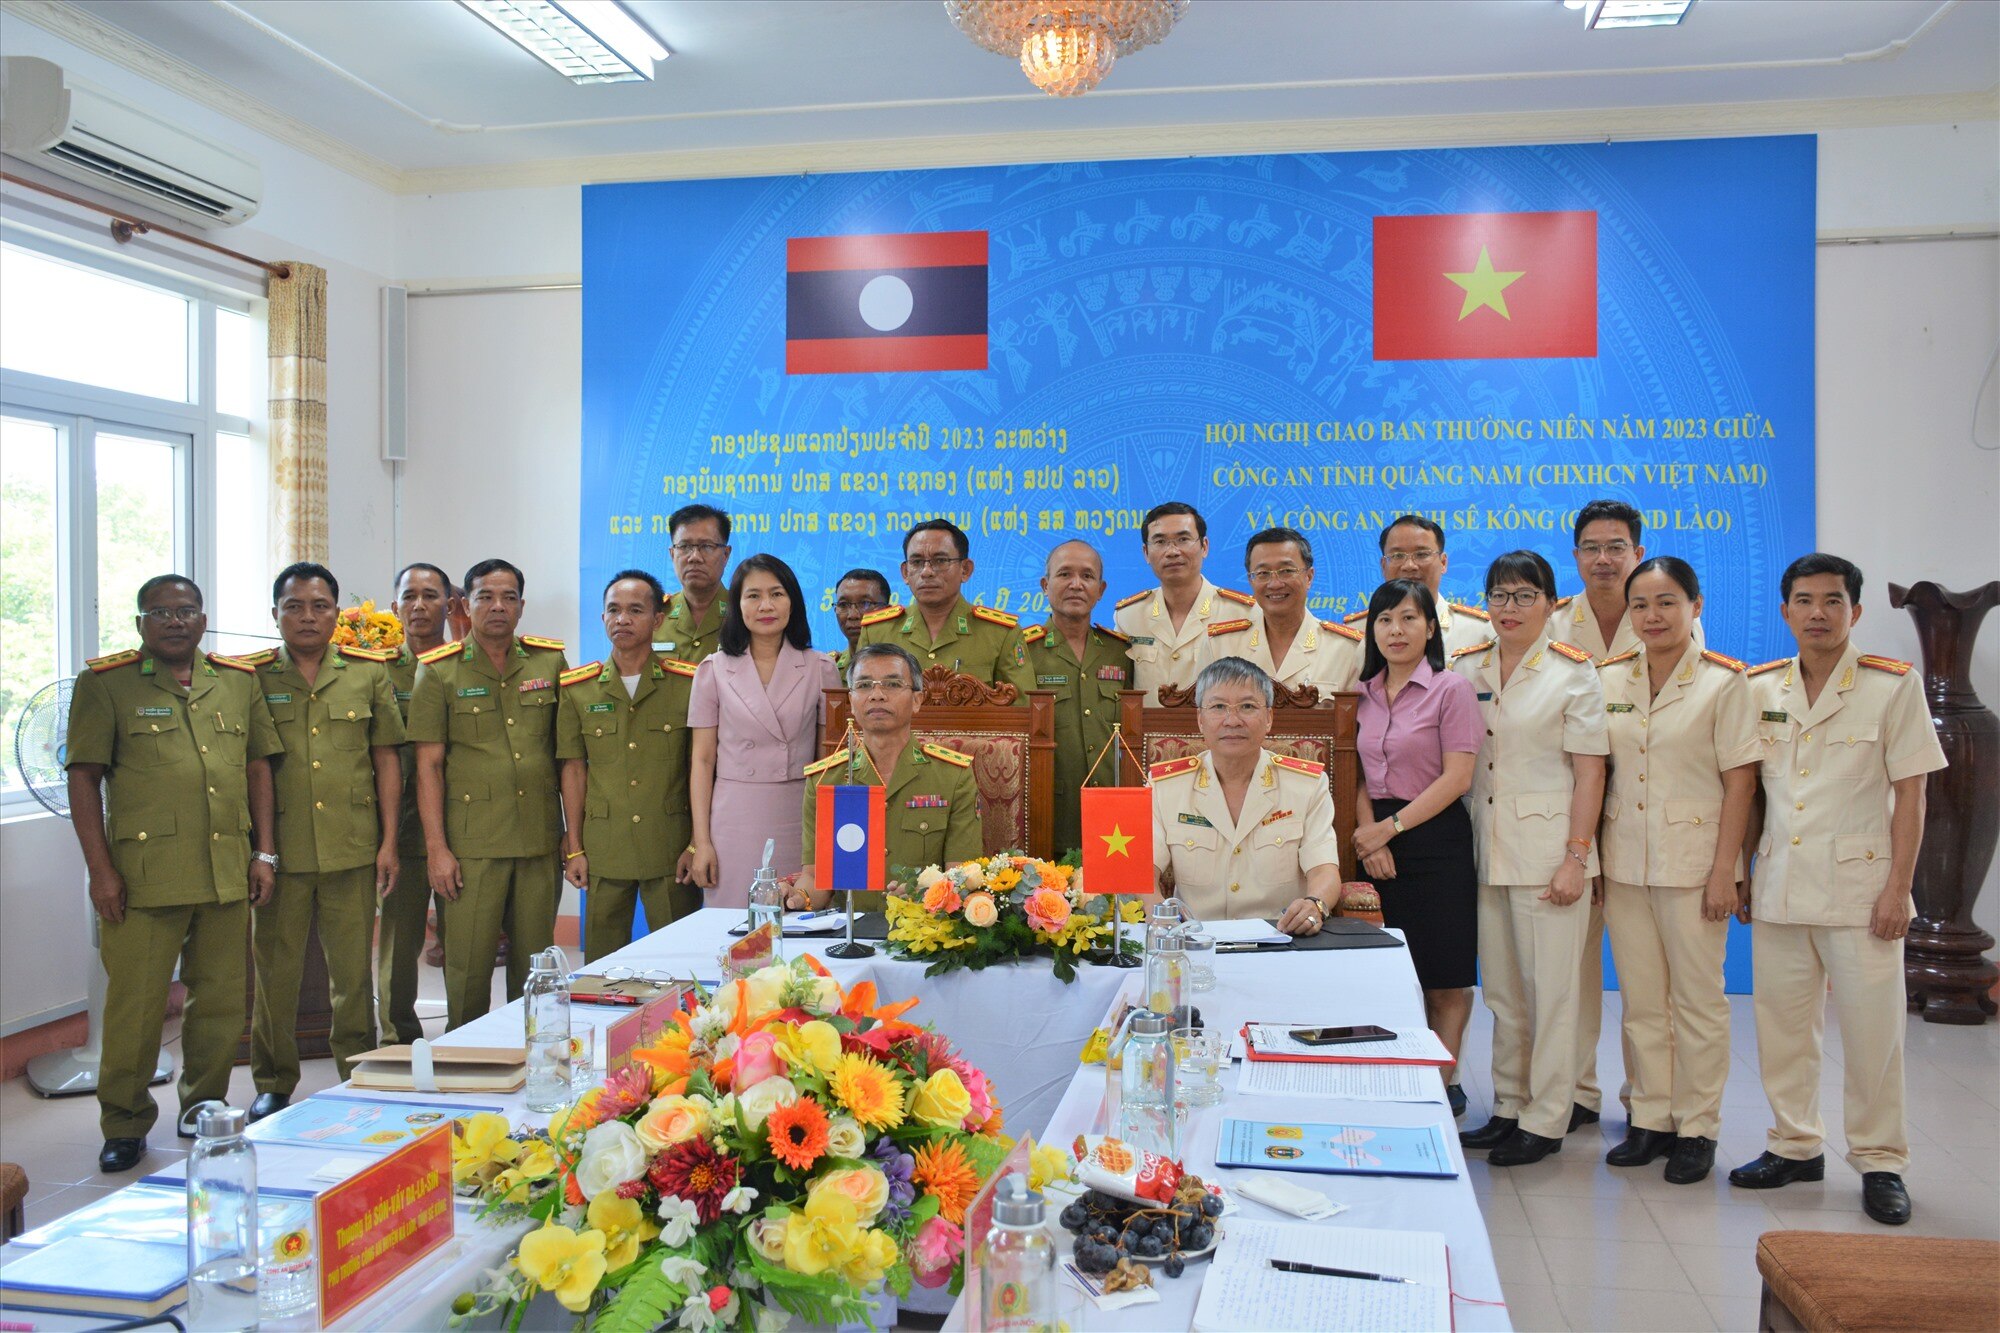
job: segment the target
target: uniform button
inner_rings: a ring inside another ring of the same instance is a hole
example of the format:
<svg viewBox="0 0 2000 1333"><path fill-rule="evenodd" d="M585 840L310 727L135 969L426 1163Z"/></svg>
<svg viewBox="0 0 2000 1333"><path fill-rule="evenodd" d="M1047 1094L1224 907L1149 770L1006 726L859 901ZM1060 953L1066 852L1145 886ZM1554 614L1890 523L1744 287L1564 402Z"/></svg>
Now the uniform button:
<svg viewBox="0 0 2000 1333"><path fill-rule="evenodd" d="M213 841L219 841L219 831L211 835Z"/></svg>
<svg viewBox="0 0 2000 1333"><path fill-rule="evenodd" d="M1804 807L1802 802L1800 803L1795 803L1795 811L1803 811Z"/></svg>
<svg viewBox="0 0 2000 1333"><path fill-rule="evenodd" d="M315 736L318 734L318 730L316 726L309 729L310 735Z"/></svg>
<svg viewBox="0 0 2000 1333"><path fill-rule="evenodd" d="M1850 745L1854 743L1854 738L1851 734L1845 738L1845 743Z"/></svg>
<svg viewBox="0 0 2000 1333"><path fill-rule="evenodd" d="M315 801L314 806L315 810L323 810L324 806L323 802Z"/></svg>
<svg viewBox="0 0 2000 1333"><path fill-rule="evenodd" d="M1490 795L1487 799L1487 804L1494 804L1494 799Z"/></svg>
<svg viewBox="0 0 2000 1333"><path fill-rule="evenodd" d="M1875 854L1871 849L1864 852L1864 860L1873 861Z"/></svg>
<svg viewBox="0 0 2000 1333"><path fill-rule="evenodd" d="M137 836L138 841L143 841L147 840L148 835L146 831L140 831Z"/></svg>
<svg viewBox="0 0 2000 1333"><path fill-rule="evenodd" d="M1232 883L1230 887L1230 892L1235 893L1240 891L1240 884L1236 883Z"/></svg>
<svg viewBox="0 0 2000 1333"><path fill-rule="evenodd" d="M1693 821L1694 826L1699 826L1703 823L1702 817L1696 816Z"/></svg>
<svg viewBox="0 0 2000 1333"><path fill-rule="evenodd" d="M1645 807L1644 802L1639 802L1641 803L1637 803L1636 809L1640 811L1644 811Z"/></svg>
<svg viewBox="0 0 2000 1333"><path fill-rule="evenodd" d="M513 755L514 760L518 762L522 757L520 753L516 752Z"/></svg>
<svg viewBox="0 0 2000 1333"><path fill-rule="evenodd" d="M526 796L524 790L517 790L517 798Z"/></svg>
<svg viewBox="0 0 2000 1333"><path fill-rule="evenodd" d="M919 826L920 830L928 830L928 822L927 821L920 821Z"/></svg>
<svg viewBox="0 0 2000 1333"><path fill-rule="evenodd" d="M1178 660L1180 656L1180 650L1175 650L1170 655L1170 660Z"/></svg>
<svg viewBox="0 0 2000 1333"><path fill-rule="evenodd" d="M473 714L478 714L481 710L481 706L475 704L472 709Z"/></svg>
<svg viewBox="0 0 2000 1333"><path fill-rule="evenodd" d="M1810 774L1810 770L1806 769L1801 769L1799 773L1799 777L1808 777Z"/></svg>
<svg viewBox="0 0 2000 1333"><path fill-rule="evenodd" d="M347 720L354 720L356 716L355 712L353 710L349 710L346 715Z"/></svg>
<svg viewBox="0 0 2000 1333"><path fill-rule="evenodd" d="M1188 839L1184 841L1184 846L1192 849L1195 845L1192 839Z"/></svg>
<svg viewBox="0 0 2000 1333"><path fill-rule="evenodd" d="M1495 765L1490 761L1487 766L1489 771L1493 771Z"/></svg>
<svg viewBox="0 0 2000 1333"><path fill-rule="evenodd" d="M471 799L472 799L469 793L463 794L462 800L466 803L470 803Z"/></svg>
<svg viewBox="0 0 2000 1333"><path fill-rule="evenodd" d="M1643 774L1638 775L1638 781L1642 783L1646 781L1646 775L1642 773Z"/></svg>
<svg viewBox="0 0 2000 1333"><path fill-rule="evenodd" d="M1487 729L1486 734L1489 737L1493 737L1494 733L1491 729Z"/></svg>
<svg viewBox="0 0 2000 1333"><path fill-rule="evenodd" d="M594 734L596 736L601 737L603 733L602 727L595 729Z"/></svg>
<svg viewBox="0 0 2000 1333"><path fill-rule="evenodd" d="M506 718L507 725L511 727L516 725L516 719L512 717Z"/></svg>
<svg viewBox="0 0 2000 1333"><path fill-rule="evenodd" d="M641 822L642 816L635 814L632 817L632 822L636 824Z"/></svg>
<svg viewBox="0 0 2000 1333"><path fill-rule="evenodd" d="M1797 835L1791 838L1791 845L1796 846L1800 844L1800 839Z"/></svg>
<svg viewBox="0 0 2000 1333"><path fill-rule="evenodd" d="M198 748L200 748L200 752L204 754L208 753L208 747L203 745Z"/></svg>
<svg viewBox="0 0 2000 1333"><path fill-rule="evenodd" d="M316 702L317 697L316 693L311 693L313 694L309 694L309 702Z"/></svg>
<svg viewBox="0 0 2000 1333"><path fill-rule="evenodd" d="M208 788L208 792L211 796L216 794L216 789L212 786Z"/></svg>
<svg viewBox="0 0 2000 1333"><path fill-rule="evenodd" d="M628 742L628 749L634 749L638 748L636 742Z"/></svg>
<svg viewBox="0 0 2000 1333"><path fill-rule="evenodd" d="M639 784L638 779L631 779L628 785L636 788Z"/></svg>
<svg viewBox="0 0 2000 1333"><path fill-rule="evenodd" d="M1807 732L1801 737L1802 741L1810 741L1812 738L1812 732Z"/></svg>
<svg viewBox="0 0 2000 1333"><path fill-rule="evenodd" d="M312 769L317 770L321 768L321 761L315 760L311 764Z"/></svg>
<svg viewBox="0 0 2000 1333"><path fill-rule="evenodd" d="M1643 754L1646 753L1646 747L1643 745L1639 747L1639 753Z"/></svg>
<svg viewBox="0 0 2000 1333"><path fill-rule="evenodd" d="M1240 854L1240 847L1233 847L1231 852L1232 856Z"/></svg>

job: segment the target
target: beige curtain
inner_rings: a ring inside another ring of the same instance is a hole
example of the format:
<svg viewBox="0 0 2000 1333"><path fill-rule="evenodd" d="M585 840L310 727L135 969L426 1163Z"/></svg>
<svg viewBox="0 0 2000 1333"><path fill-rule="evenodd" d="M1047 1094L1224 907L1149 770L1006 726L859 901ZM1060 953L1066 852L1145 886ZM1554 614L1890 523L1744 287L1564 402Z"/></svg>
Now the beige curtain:
<svg viewBox="0 0 2000 1333"><path fill-rule="evenodd" d="M270 450L272 489L272 539L277 566L302 560L325 561L329 555L327 497L326 324L327 275L323 268L288 260L289 278L272 277L269 284Z"/></svg>

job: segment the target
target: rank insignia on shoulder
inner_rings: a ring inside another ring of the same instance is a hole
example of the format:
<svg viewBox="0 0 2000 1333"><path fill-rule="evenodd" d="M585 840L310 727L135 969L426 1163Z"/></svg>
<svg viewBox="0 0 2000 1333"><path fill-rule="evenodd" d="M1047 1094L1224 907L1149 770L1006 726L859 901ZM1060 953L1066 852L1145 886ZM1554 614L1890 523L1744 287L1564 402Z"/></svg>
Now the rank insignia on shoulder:
<svg viewBox="0 0 2000 1333"><path fill-rule="evenodd" d="M1210 637L1215 637L1247 630L1252 627L1252 621L1246 618L1223 622L1219 622L1210 626L1207 632Z"/></svg>
<svg viewBox="0 0 2000 1333"><path fill-rule="evenodd" d="M973 757L935 742L927 742L921 747L924 754L932 758L963 768L969 768L973 762Z"/></svg>
<svg viewBox="0 0 2000 1333"><path fill-rule="evenodd" d="M1366 636L1363 631L1345 623L1336 621L1319 621L1320 625L1328 631L1356 642L1364 641Z"/></svg>
<svg viewBox="0 0 2000 1333"><path fill-rule="evenodd" d="M1135 605L1145 601L1153 594L1149 590L1132 594L1114 603L1114 610L1122 610L1129 606Z"/></svg>
<svg viewBox="0 0 2000 1333"><path fill-rule="evenodd" d="M696 664L689 663L670 656L663 656L659 659L661 667L671 673L687 677L694 677L697 669Z"/></svg>
<svg viewBox="0 0 2000 1333"><path fill-rule="evenodd" d="M1704 649L1700 655L1705 660L1735 672L1742 672L1746 670L1746 664L1742 661L1709 649Z"/></svg>
<svg viewBox="0 0 2000 1333"><path fill-rule="evenodd" d="M1342 618L1344 623L1352 625L1365 620L1367 616L1366 607L1349 613Z"/></svg>
<svg viewBox="0 0 2000 1333"><path fill-rule="evenodd" d="M525 635L520 638L521 644L528 648L561 652L566 648L563 640L539 636Z"/></svg>
<svg viewBox="0 0 2000 1333"><path fill-rule="evenodd" d="M1634 660L1639 656L1639 650L1635 648L1614 656L1609 657L1598 663L1599 669Z"/></svg>
<svg viewBox="0 0 2000 1333"><path fill-rule="evenodd" d="M1275 755L1271 761L1274 766L1316 777L1324 776L1326 770L1324 764L1287 755Z"/></svg>
<svg viewBox="0 0 2000 1333"><path fill-rule="evenodd" d="M802 769L802 776L810 777L829 770L846 761L850 754L849 749L841 748L824 758L806 765Z"/></svg>
<svg viewBox="0 0 2000 1333"><path fill-rule="evenodd" d="M1498 640L1487 640L1487 641L1462 647L1454 651L1451 655L1453 661L1471 654L1484 652L1490 650Z"/></svg>
<svg viewBox="0 0 2000 1333"><path fill-rule="evenodd" d="M435 664L464 651L465 645L458 643L447 643L419 655L418 661L423 664Z"/></svg>
<svg viewBox="0 0 2000 1333"><path fill-rule="evenodd" d="M139 662L143 655L139 649L131 649L114 654L88 659L87 664L92 673L101 673L123 666Z"/></svg>
<svg viewBox="0 0 2000 1333"><path fill-rule="evenodd" d="M559 685L564 688L595 679L602 673L602 664L601 660L567 670L559 675Z"/></svg>
<svg viewBox="0 0 2000 1333"><path fill-rule="evenodd" d="M1899 676L1907 674L1913 668L1911 663L1875 655L1862 655L1857 658L1858 663L1876 670Z"/></svg>
<svg viewBox="0 0 2000 1333"><path fill-rule="evenodd" d="M1471 605L1453 602L1448 604L1455 614L1461 614L1477 620L1490 622L1490 615L1485 609Z"/></svg>
<svg viewBox="0 0 2000 1333"><path fill-rule="evenodd" d="M1129 644L1133 642L1131 637L1116 629L1093 624L1092 628L1097 632L1122 643Z"/></svg>
<svg viewBox="0 0 2000 1333"><path fill-rule="evenodd" d="M256 668L248 663L230 656L218 654L208 654L208 661L214 665L226 667L247 673L254 673Z"/></svg>
<svg viewBox="0 0 2000 1333"><path fill-rule="evenodd" d="M1747 669L1745 673L1748 676L1756 676L1789 664L1793 660L1787 657L1766 662Z"/></svg>
<svg viewBox="0 0 2000 1333"><path fill-rule="evenodd" d="M1047 636L1048 632L1046 626L1037 625L1023 631L1023 643L1029 645L1037 643Z"/></svg>
<svg viewBox="0 0 2000 1333"><path fill-rule="evenodd" d="M1218 587L1216 591L1218 595L1227 600L1246 606L1255 605L1255 598L1248 594L1227 588Z"/></svg>
<svg viewBox="0 0 2000 1333"><path fill-rule="evenodd" d="M972 617L1010 629L1018 627L1019 619L1015 615L984 606L974 606Z"/></svg>
<svg viewBox="0 0 2000 1333"><path fill-rule="evenodd" d="M399 654L394 650L365 648L355 645L335 645L341 656L351 659L382 663L394 662Z"/></svg>
<svg viewBox="0 0 2000 1333"><path fill-rule="evenodd" d="M274 665L278 663L279 655L277 649L269 648L251 654L241 655L238 660L254 666L263 666Z"/></svg>
<svg viewBox="0 0 2000 1333"><path fill-rule="evenodd" d="M1549 648L1561 656L1578 663L1588 664L1593 661L1592 655L1584 649L1560 641L1550 640Z"/></svg>
<svg viewBox="0 0 2000 1333"><path fill-rule="evenodd" d="M863 626L870 626L890 622L902 616L904 609L895 603L865 615L859 623Z"/></svg>
<svg viewBox="0 0 2000 1333"><path fill-rule="evenodd" d="M1197 754L1176 759L1158 762L1148 766L1148 777L1155 781L1195 771L1200 767L1201 760Z"/></svg>

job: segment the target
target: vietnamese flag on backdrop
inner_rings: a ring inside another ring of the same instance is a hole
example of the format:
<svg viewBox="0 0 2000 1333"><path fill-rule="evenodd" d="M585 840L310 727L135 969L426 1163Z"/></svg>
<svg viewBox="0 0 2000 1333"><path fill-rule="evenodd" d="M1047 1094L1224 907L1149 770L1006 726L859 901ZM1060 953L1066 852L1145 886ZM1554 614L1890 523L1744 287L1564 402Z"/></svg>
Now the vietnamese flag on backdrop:
<svg viewBox="0 0 2000 1333"><path fill-rule="evenodd" d="M1374 357L1375 361L1597 356L1598 347L1597 300L1597 214L1593 211L1378 216L1374 220Z"/></svg>
<svg viewBox="0 0 2000 1333"><path fill-rule="evenodd" d="M814 887L824 891L883 891L886 887L886 791L883 786L841 785L816 788Z"/></svg>
<svg viewBox="0 0 2000 1333"><path fill-rule="evenodd" d="M1152 791L1148 787L1086 787L1081 790L1082 880L1084 891L1093 894L1140 894L1154 892Z"/></svg>
<svg viewBox="0 0 2000 1333"><path fill-rule="evenodd" d="M984 231L790 238L787 243L786 346L787 374L916 371L983 370L988 367L988 233Z"/></svg>

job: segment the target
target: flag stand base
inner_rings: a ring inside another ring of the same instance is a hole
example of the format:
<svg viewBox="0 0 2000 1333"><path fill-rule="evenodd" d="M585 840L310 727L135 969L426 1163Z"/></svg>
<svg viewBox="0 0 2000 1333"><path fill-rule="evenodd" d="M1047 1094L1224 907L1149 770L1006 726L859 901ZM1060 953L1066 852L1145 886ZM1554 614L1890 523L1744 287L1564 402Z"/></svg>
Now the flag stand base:
<svg viewBox="0 0 2000 1333"><path fill-rule="evenodd" d="M846 959L860 958L874 956L878 951L868 944L852 941L845 941L828 947L825 951L828 956Z"/></svg>

